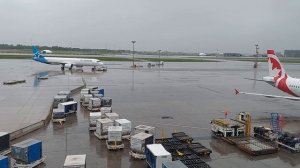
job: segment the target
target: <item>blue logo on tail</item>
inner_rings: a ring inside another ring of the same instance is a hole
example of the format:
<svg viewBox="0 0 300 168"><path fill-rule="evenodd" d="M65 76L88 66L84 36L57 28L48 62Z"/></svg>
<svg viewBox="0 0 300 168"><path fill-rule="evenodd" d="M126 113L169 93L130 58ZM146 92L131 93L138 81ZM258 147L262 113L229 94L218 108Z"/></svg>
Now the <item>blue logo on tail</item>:
<svg viewBox="0 0 300 168"><path fill-rule="evenodd" d="M43 55L41 55L39 51L36 47L32 46L32 50L33 54L34 54L32 59L36 61L44 63L48 63L48 62Z"/></svg>

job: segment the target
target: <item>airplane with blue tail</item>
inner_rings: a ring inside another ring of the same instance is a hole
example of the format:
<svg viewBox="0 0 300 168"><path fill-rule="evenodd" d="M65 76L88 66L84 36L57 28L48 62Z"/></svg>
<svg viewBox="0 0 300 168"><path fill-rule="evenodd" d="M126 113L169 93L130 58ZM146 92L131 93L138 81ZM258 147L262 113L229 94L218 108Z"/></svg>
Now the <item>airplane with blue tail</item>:
<svg viewBox="0 0 300 168"><path fill-rule="evenodd" d="M32 46L32 51L34 55L33 55L32 59L35 61L47 64L54 65L61 65L61 70L64 70L65 68L69 68L71 71L74 66L79 67L87 66L91 66L93 67L92 70L96 70L97 67L103 67L103 62L97 59L79 58L73 58L55 57L46 57L40 54L39 50L36 47Z"/></svg>

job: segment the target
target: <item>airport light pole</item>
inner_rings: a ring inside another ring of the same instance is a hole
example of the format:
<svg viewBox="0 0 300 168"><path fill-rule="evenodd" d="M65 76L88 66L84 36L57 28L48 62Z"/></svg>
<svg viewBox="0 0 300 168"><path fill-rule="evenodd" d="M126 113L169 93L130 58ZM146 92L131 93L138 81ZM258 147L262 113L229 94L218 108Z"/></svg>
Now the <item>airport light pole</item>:
<svg viewBox="0 0 300 168"><path fill-rule="evenodd" d="M134 59L135 61L134 56L134 44L137 42L135 41L131 41L133 45L133 67L135 67L135 66Z"/></svg>
<svg viewBox="0 0 300 168"><path fill-rule="evenodd" d="M158 50L159 56L159 62L160 60L160 56L161 50Z"/></svg>
<svg viewBox="0 0 300 168"><path fill-rule="evenodd" d="M257 68L258 64L258 57L259 51L258 53L259 45L257 44L255 44L256 52L256 57L255 62L253 68Z"/></svg>

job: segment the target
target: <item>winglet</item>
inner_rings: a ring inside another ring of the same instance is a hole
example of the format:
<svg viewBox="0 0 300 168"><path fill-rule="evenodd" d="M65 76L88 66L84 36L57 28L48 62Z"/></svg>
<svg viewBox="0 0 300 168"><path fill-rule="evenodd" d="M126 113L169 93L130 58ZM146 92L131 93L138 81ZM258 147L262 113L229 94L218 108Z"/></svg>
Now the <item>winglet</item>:
<svg viewBox="0 0 300 168"><path fill-rule="evenodd" d="M236 95L240 93L237 89L235 89L235 93Z"/></svg>

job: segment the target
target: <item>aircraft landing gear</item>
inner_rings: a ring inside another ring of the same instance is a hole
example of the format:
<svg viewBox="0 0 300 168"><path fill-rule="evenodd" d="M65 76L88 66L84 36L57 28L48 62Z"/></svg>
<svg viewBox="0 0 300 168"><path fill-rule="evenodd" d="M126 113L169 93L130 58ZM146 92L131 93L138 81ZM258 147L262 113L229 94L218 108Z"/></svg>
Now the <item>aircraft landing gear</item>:
<svg viewBox="0 0 300 168"><path fill-rule="evenodd" d="M92 71L95 71L96 69L95 65L92 69Z"/></svg>
<svg viewBox="0 0 300 168"><path fill-rule="evenodd" d="M61 70L64 71L65 67L63 66L62 65Z"/></svg>

